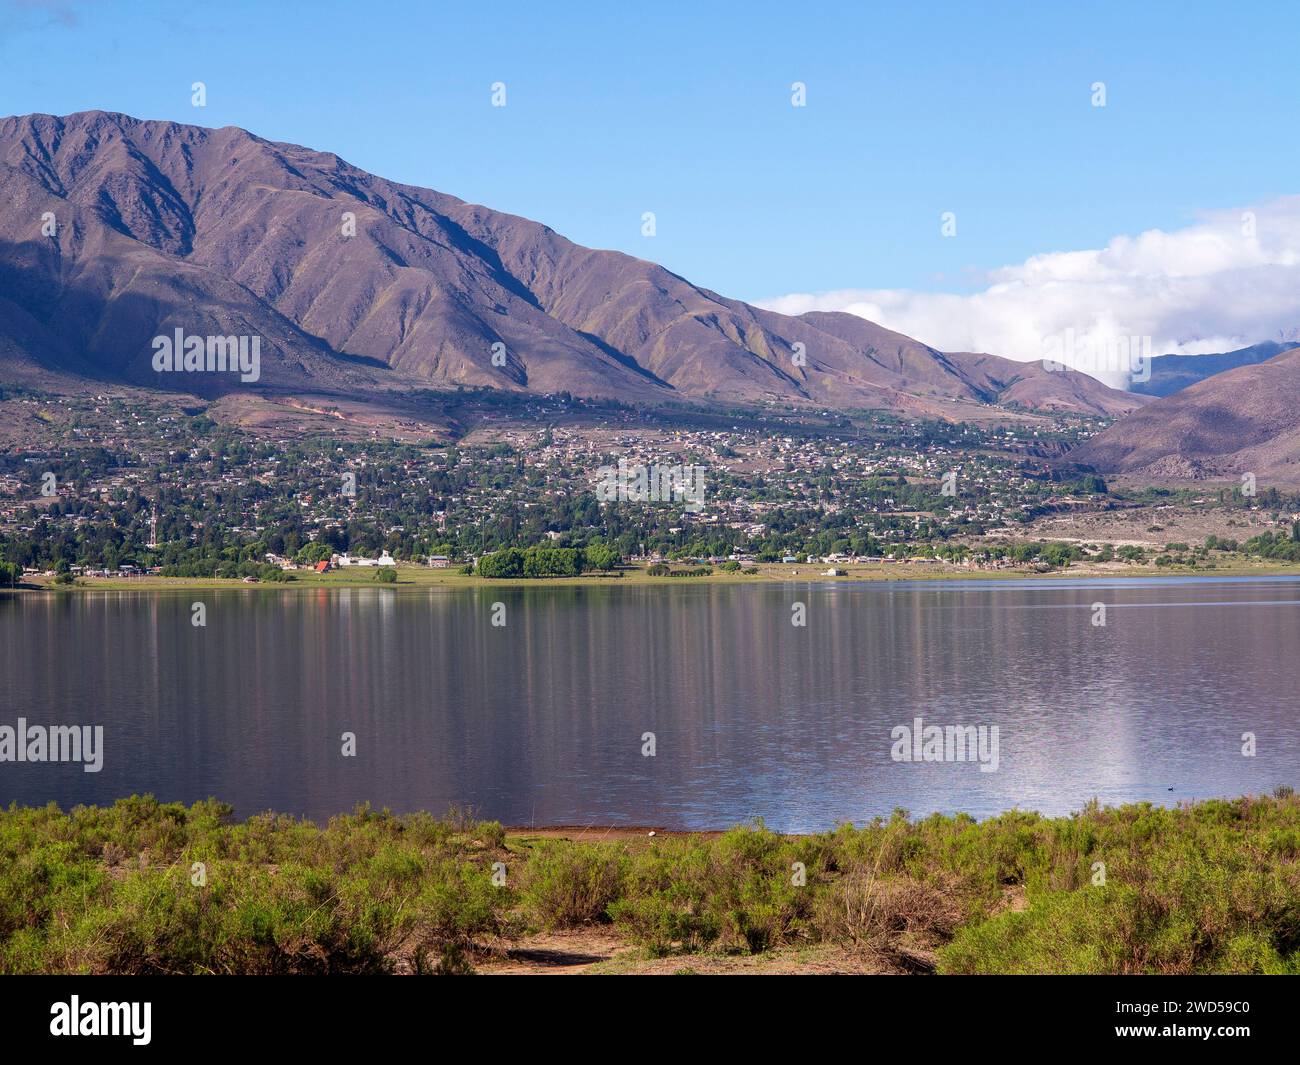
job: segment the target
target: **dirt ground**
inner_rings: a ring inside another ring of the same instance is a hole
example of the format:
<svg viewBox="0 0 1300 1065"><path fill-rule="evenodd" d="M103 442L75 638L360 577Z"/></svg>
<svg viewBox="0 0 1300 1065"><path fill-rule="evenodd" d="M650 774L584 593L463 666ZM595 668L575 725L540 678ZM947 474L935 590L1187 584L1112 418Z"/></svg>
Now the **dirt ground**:
<svg viewBox="0 0 1300 1065"><path fill-rule="evenodd" d="M626 941L610 926L597 925L579 929L536 933L520 939L493 944L490 953L474 958L474 969L482 975L646 975L725 974L748 975L878 973L890 971L870 958L830 945L783 948L758 955L693 954L654 958L644 949ZM530 840L555 839L589 842L605 841L646 842L667 836L718 836L720 831L687 832L642 826L552 826L507 828L510 843L526 845Z"/></svg>
<svg viewBox="0 0 1300 1065"><path fill-rule="evenodd" d="M500 955L476 960L475 969L482 975L796 975L877 974L891 971L868 957L831 945L783 948L758 955L701 954L654 958L643 949L623 942L607 928L596 928L535 934L512 944Z"/></svg>
<svg viewBox="0 0 1300 1065"><path fill-rule="evenodd" d="M1209 535L1244 541L1265 531L1289 530L1290 515L1281 515L1282 524L1271 524L1272 513L1262 509L1253 511L1213 507L1164 505L1117 511L1053 515L1036 520L1024 531L1028 538L1111 544L1115 546L1133 545L1148 548L1163 548L1166 543L1180 542L1199 547Z"/></svg>

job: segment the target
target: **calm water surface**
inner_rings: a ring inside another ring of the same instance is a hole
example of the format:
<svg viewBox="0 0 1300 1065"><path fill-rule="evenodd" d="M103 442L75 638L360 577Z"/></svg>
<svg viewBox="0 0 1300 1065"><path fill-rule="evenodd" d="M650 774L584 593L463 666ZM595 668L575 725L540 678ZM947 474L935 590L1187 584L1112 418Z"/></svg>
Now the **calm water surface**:
<svg viewBox="0 0 1300 1065"><path fill-rule="evenodd" d="M1293 579L1070 580L439 590L395 589L172 591L0 595L0 724L103 724L105 767L94 775L75 765L0 763L0 803L103 803L136 791L187 802L214 794L245 815L269 808L322 819L364 801L402 811L465 806L509 824L613 824L718 827L761 817L778 830L810 830L906 808L915 814L964 810L981 817L1017 806L1057 815L1096 797L1106 803L1233 796L1300 782L1300 584ZM999 770L985 774L974 764L893 762L890 730L919 716L926 724L999 726ZM191 626L191 602L207 603L207 627ZM340 756L342 733L356 733L357 756ZM795 601L807 605L807 627L790 624ZM1241 755L1243 732L1256 734L1257 756ZM493 602L506 604L506 626L491 626ZM1096 602L1108 604L1105 627L1091 624ZM641 755L645 732L656 734L657 755Z"/></svg>

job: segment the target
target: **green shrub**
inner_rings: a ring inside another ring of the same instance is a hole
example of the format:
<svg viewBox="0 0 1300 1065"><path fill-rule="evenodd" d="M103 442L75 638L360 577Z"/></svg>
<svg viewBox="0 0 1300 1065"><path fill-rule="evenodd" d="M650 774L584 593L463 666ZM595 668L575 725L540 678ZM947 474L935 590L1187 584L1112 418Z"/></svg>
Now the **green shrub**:
<svg viewBox="0 0 1300 1065"><path fill-rule="evenodd" d="M279 815L262 815L232 825L229 807L210 800L188 807L133 796L106 808L78 807L65 815L54 807L0 812L0 972L165 973L378 973L405 967L418 970L430 954L441 960L426 972L465 968L464 955L480 940L502 933L515 895L492 884L491 863L505 837L499 824L416 816L398 817L364 807L320 827Z"/></svg>
<svg viewBox="0 0 1300 1065"><path fill-rule="evenodd" d="M570 928L590 923L610 920L608 909L622 894L630 860L624 849L616 845L576 844L558 840L545 845L531 856L523 872L521 895L534 920L544 928Z"/></svg>
<svg viewBox="0 0 1300 1065"><path fill-rule="evenodd" d="M485 949L530 927L565 928L611 920L619 933L657 956L711 950L756 953L796 944L832 943L869 956L880 971L978 973L1300 973L1300 799L1281 785L1272 797L1211 800L1176 810L1142 803L1106 810L1092 802L1072 817L1049 819L1017 810L979 823L967 816L892 817L806 837L781 836L758 824L708 836L673 836L615 842L521 842L464 811L400 816L362 806L321 826L272 813L233 822L230 807L212 800L187 806L138 795L106 807L11 807L0 812L0 973L444 973L469 971ZM492 871L505 862L509 879L499 885Z"/></svg>

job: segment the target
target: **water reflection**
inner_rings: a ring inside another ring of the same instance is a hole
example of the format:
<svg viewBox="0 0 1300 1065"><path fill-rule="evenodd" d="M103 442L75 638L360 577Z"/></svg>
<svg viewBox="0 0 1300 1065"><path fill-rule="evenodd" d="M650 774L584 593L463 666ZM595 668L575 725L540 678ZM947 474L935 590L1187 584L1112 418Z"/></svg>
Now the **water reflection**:
<svg viewBox="0 0 1300 1065"><path fill-rule="evenodd" d="M1300 723L1294 708L1300 629L1300 588L1293 580L1094 581L494 588L473 590L339 589L0 595L0 721L105 725L104 771L85 775L79 767L0 763L0 801L104 802L137 790L186 801L216 794L245 814L269 808L322 818L363 801L402 810L468 805L508 823L629 823L711 828L760 816L777 829L809 830L907 808L914 813L965 810L981 816L1013 807L1063 813L1096 796L1109 803L1255 793L1300 780ZM920 716L926 724L999 725L1000 769L982 774L972 765L891 762L890 729ZM194 599L207 602L207 627L190 625ZM345 731L357 736L357 757L339 755ZM795 601L807 603L807 627L790 624ZM1257 757L1240 754L1245 731L1257 735ZM641 756L645 732L656 734L657 756ZM1096 601L1108 604L1105 627L1091 624ZM494 602L505 604L505 626L491 625Z"/></svg>

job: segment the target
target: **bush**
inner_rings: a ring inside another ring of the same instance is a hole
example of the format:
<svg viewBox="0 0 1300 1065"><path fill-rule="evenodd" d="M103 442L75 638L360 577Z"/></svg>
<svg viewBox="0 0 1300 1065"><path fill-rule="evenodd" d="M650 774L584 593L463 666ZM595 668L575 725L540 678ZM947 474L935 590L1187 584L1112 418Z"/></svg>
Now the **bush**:
<svg viewBox="0 0 1300 1065"><path fill-rule="evenodd" d="M806 844L777 835L760 826L734 829L715 839L666 839L651 851L635 855L629 872L627 894L608 909L623 931L657 955L704 949L718 941L722 947L758 953L806 934L813 892L792 882L791 868ZM808 864L808 875L816 876L816 863Z"/></svg>
<svg viewBox="0 0 1300 1065"><path fill-rule="evenodd" d="M103 808L79 807L64 815L55 807L0 812L0 973L378 973L398 970L447 971L464 968L466 953L481 939L507 929L513 892L492 884L490 863L502 838L500 825L438 821L422 814L401 818L363 808L322 828L275 814L229 824L230 808L211 801L186 808L144 796Z"/></svg>
<svg viewBox="0 0 1300 1065"><path fill-rule="evenodd" d="M610 907L610 912L621 929L635 941L644 945L652 956L665 957L675 953L692 953L705 950L716 941L721 932L720 923L714 914L697 914L661 896L619 900Z"/></svg>
<svg viewBox="0 0 1300 1065"><path fill-rule="evenodd" d="M567 842L554 842L544 846L530 857L522 878L521 894L534 919L544 928L570 928L590 923L610 920L607 908L622 895L629 862L626 852L621 847L602 845L577 845Z"/></svg>
<svg viewBox="0 0 1300 1065"><path fill-rule="evenodd" d="M925 953L946 942L958 927L964 915L952 896L932 885L908 876L880 877L865 871L855 871L840 879L820 901L817 922L822 939L846 944L873 954L889 968L905 971L929 971L933 965L923 958Z"/></svg>
<svg viewBox="0 0 1300 1065"><path fill-rule="evenodd" d="M713 836L675 836L617 842L548 841L530 847L464 812L399 816L363 807L320 826L271 813L233 823L229 807L211 800L189 806L133 796L109 807L0 809L0 973L355 973L468 971L488 946L529 927L566 928L611 920L618 931L656 956L709 950L755 953L786 946L830 942L864 955L881 971L975 973L1300 973L1300 797L1281 785L1271 798L1208 801L1175 810L1139 804L1051 819L1016 811L978 823L966 816L892 817L807 837L780 836L759 824ZM509 867L509 884L494 884L493 864Z"/></svg>

